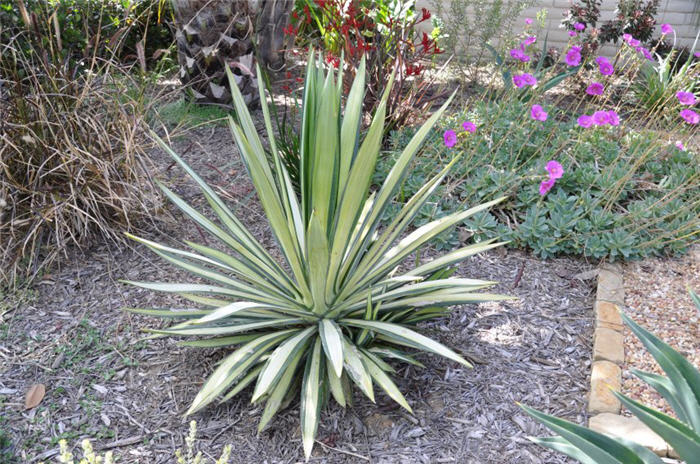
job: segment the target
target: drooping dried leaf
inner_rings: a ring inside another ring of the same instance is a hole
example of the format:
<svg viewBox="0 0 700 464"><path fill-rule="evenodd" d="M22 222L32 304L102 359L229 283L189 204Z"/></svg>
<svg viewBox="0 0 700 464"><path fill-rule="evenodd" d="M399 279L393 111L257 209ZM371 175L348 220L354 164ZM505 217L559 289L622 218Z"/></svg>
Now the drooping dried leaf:
<svg viewBox="0 0 700 464"><path fill-rule="evenodd" d="M25 401L25 409L31 409L39 405L45 395L45 384L33 384L29 389L26 394Z"/></svg>

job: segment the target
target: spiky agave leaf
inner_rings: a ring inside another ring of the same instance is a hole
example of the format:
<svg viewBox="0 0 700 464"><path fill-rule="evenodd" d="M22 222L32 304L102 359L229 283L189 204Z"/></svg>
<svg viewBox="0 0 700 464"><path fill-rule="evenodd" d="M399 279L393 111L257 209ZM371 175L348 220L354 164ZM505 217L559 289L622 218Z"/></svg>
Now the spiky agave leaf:
<svg viewBox="0 0 700 464"><path fill-rule="evenodd" d="M665 398L674 411L678 420L642 404L618 392L612 392L630 411L653 431L663 438L685 462L697 462L697 458L700 454L700 372L693 365L670 346L639 325L622 312L623 321L638 338L663 370L666 376L634 370L634 374L653 388ZM585 464L634 464L662 464L662 460L649 450L637 443L623 438L612 438L589 429L521 405L526 412L558 434L558 437L540 438L532 438L534 442L568 455ZM691 290L690 297L700 309L700 302Z"/></svg>
<svg viewBox="0 0 700 464"><path fill-rule="evenodd" d="M374 402L375 385L408 411L410 406L390 377L394 370L387 361L401 361L421 366L406 349L428 351L469 366L459 354L407 327L423 320L441 316L452 305L506 299L502 296L476 292L495 283L451 276L450 268L469 256L500 245L490 242L466 246L401 274L396 272L400 263L446 229L495 204L497 200L443 217L400 237L456 161L449 164L411 198L391 223L380 229L380 223L419 148L452 99L445 103L414 136L379 189L370 193L371 179L379 156L386 110L387 90L363 139L359 135L364 87L364 63L360 66L343 114L341 110L341 88L333 71L327 73L311 54L307 67L300 146L300 198L296 194L274 141L273 130L262 84L260 97L270 148L266 151L238 88L231 89L237 116L228 122L285 262L277 263L212 189L154 133L155 140L179 163L200 187L218 221L208 219L163 185L164 192L182 211L229 249L228 253L186 241L190 251L180 250L146 240L137 239L169 262L208 280L209 284L130 282L143 287L178 294L200 306L186 313L154 309L134 310L155 316L176 317L181 322L169 328L151 331L160 335L208 337L185 344L206 347L230 346L232 350L203 386L189 410L195 412L222 395L226 400L254 382L253 402L265 402L261 428L287 403L292 392L300 393L303 443L307 459L312 449L322 404L330 394L342 406L352 402L352 383Z"/></svg>

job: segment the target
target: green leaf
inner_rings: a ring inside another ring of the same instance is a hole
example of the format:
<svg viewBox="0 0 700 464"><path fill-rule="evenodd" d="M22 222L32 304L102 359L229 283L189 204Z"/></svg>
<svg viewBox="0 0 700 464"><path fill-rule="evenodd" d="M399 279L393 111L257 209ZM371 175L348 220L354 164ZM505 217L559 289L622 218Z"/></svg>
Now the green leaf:
<svg viewBox="0 0 700 464"><path fill-rule="evenodd" d="M345 338L344 339L344 354L345 364L344 362L345 371L352 380L369 399L373 402L375 401L371 377L364 364L356 347Z"/></svg>
<svg viewBox="0 0 700 464"><path fill-rule="evenodd" d="M390 397L410 413L413 413L405 398L399 390L398 388L389 377L371 358L364 353L361 353L363 357L363 361L371 376L377 383L387 394Z"/></svg>
<svg viewBox="0 0 700 464"><path fill-rule="evenodd" d="M414 347L437 354L457 362L467 367L472 367L469 363L460 356L445 346L433 340L405 327L390 323L375 321L369 321L354 319L342 319L340 324L370 329L376 332L383 334L391 339L399 340Z"/></svg>
<svg viewBox="0 0 700 464"><path fill-rule="evenodd" d="M319 321L319 331L324 351L338 379L342 375L343 363L343 336L340 328L333 320L327 319L323 319Z"/></svg>
<svg viewBox="0 0 700 464"><path fill-rule="evenodd" d="M253 340L242 346L224 360L204 384L196 396L186 414L189 415L197 411L208 404L231 385L231 384L238 376L242 374L256 361L276 344L283 340L295 332L294 330L285 330L261 336Z"/></svg>
<svg viewBox="0 0 700 464"><path fill-rule="evenodd" d="M278 381L285 371L289 368L297 353L305 349L311 337L316 331L316 326L311 326L300 332L283 343L275 350L259 376L251 401L254 402L269 391Z"/></svg>
<svg viewBox="0 0 700 464"><path fill-rule="evenodd" d="M282 375L269 396L266 402L258 427L258 432L262 431L269 422L281 408L285 398L296 375L299 363L305 353L303 350L298 350L291 361L285 369Z"/></svg>
<svg viewBox="0 0 700 464"><path fill-rule="evenodd" d="M250 331L264 328L275 327L281 327L303 323L302 319L288 318L275 319L227 326L199 327L175 329L147 329L148 332L163 334L176 335L183 336L188 335L203 336L226 335Z"/></svg>
<svg viewBox="0 0 700 464"><path fill-rule="evenodd" d="M313 348L307 360L302 386L301 405L301 427L303 446L306 459L308 460L311 454L317 430L321 404L320 399L320 385L323 372L321 342L317 337Z"/></svg>
<svg viewBox="0 0 700 464"><path fill-rule="evenodd" d="M671 347L632 320L629 316L621 312L622 319L631 330L635 334L664 371L673 385L676 393L676 403L682 405L681 415L687 418L689 424L696 430L700 430L700 372L687 360Z"/></svg>
<svg viewBox="0 0 700 464"><path fill-rule="evenodd" d="M700 455L700 435L694 432L691 428L679 421L671 417L627 397L617 392L613 391L613 393L629 410L652 430L667 442L678 454L681 458L687 462L691 462Z"/></svg>
<svg viewBox="0 0 700 464"><path fill-rule="evenodd" d="M561 436L569 443L589 457L595 464L648 464L627 447L612 438L562 419L542 413L524 405L519 405L527 413Z"/></svg>

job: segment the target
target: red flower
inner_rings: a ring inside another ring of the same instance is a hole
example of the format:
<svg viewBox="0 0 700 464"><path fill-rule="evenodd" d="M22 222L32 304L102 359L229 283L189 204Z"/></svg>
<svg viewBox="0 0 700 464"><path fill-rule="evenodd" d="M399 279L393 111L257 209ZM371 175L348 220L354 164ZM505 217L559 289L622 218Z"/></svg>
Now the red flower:
<svg viewBox="0 0 700 464"><path fill-rule="evenodd" d="M421 8L422 16L419 22L422 22L427 20L431 18L431 14L430 11L425 8Z"/></svg>

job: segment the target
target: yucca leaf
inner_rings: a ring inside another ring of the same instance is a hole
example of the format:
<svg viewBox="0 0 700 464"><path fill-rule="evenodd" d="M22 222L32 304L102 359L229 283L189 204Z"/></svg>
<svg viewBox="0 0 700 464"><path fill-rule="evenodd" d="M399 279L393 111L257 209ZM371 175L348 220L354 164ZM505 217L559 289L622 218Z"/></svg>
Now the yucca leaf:
<svg viewBox="0 0 700 464"><path fill-rule="evenodd" d="M178 296L187 300L206 306L213 308L217 308L228 304L234 301L226 300L218 298L214 298L186 292L177 292Z"/></svg>
<svg viewBox="0 0 700 464"><path fill-rule="evenodd" d="M345 371L352 380L369 399L374 402L374 395L371 377L363 363L359 353L356 347L346 339L344 338L344 362Z"/></svg>
<svg viewBox="0 0 700 464"><path fill-rule="evenodd" d="M158 185L167 197L181 210L203 228L240 254L243 258L247 260L250 266L254 266L266 273L273 275L282 282L286 282L289 280L285 273L277 271L267 263L263 261L254 253L249 250L233 237L213 222L197 211L184 201L180 197L165 186L159 183Z"/></svg>
<svg viewBox="0 0 700 464"><path fill-rule="evenodd" d="M360 146L356 159L350 170L345 188L342 192L332 242L331 264L328 282L332 289L338 288L338 274L342 261L345 257L350 244L349 237L358 223L358 218L363 212L362 205L366 202L367 194L379 154L383 133L386 109L386 105L383 101L379 106L364 140Z"/></svg>
<svg viewBox="0 0 700 464"><path fill-rule="evenodd" d="M256 366L249 370L240 380L236 382L232 389L224 396L219 400L219 403L223 403L229 400L245 389L249 385L256 379L265 364L261 362Z"/></svg>
<svg viewBox="0 0 700 464"><path fill-rule="evenodd" d="M332 366L335 373L338 378L342 375L343 363L343 336L340 327L333 321L329 319L321 319L319 322L319 331L320 337L324 351Z"/></svg>
<svg viewBox="0 0 700 464"><path fill-rule="evenodd" d="M432 115L416 133L403 151L390 171L380 189L369 213L361 225L361 231L349 248L348 257L342 267L339 278L344 279L357 264L360 257L359 251L365 247L368 239L372 234L378 225L387 205L393 196L400 183L405 176L410 163L430 131L449 105L454 97L454 92L438 111ZM342 283L339 287L343 287Z"/></svg>
<svg viewBox="0 0 700 464"><path fill-rule="evenodd" d="M312 310L314 314L325 314L327 307L327 302L325 298L326 293L325 288L328 271L329 255L328 243L325 232L320 222L320 218L314 210L310 216L307 235L308 235L306 255L308 266L309 284L314 303Z"/></svg>
<svg viewBox="0 0 700 464"><path fill-rule="evenodd" d="M303 319L293 318L274 318L276 319L265 320L257 322L253 322L236 325L217 326L207 327L197 327L176 329L172 328L168 329L146 329L146 331L159 334L163 334L183 336L209 336L233 334L271 327L283 327L302 323Z"/></svg>
<svg viewBox="0 0 700 464"><path fill-rule="evenodd" d="M360 125L362 117L363 100L365 89L366 62L364 55L355 73L355 77L347 99L340 134L340 158L338 184L338 192L344 192L350 172L351 166L357 150L360 132ZM339 80L343 77L341 71ZM338 205L340 205L340 195Z"/></svg>
<svg viewBox="0 0 700 464"><path fill-rule="evenodd" d="M292 286L291 290L283 285L277 282L274 276L266 273L259 270L255 270L240 260L223 252L207 246L188 241L184 241L188 246L225 268L230 270L249 283L255 284L266 291L289 301L293 303L297 302L298 292Z"/></svg>
<svg viewBox="0 0 700 464"><path fill-rule="evenodd" d="M184 310L162 309L138 308L124 308L124 310L130 312L138 314L161 317L168 318L184 318L191 319L200 317L209 314L212 310L204 310L188 309Z"/></svg>
<svg viewBox="0 0 700 464"><path fill-rule="evenodd" d="M392 366L387 363L376 354L364 348L359 348L360 352L365 356L372 360L374 364L376 364L382 371L392 373L392 374L397 372Z"/></svg>
<svg viewBox="0 0 700 464"><path fill-rule="evenodd" d="M584 453L596 464L648 464L634 452L614 439L591 430L556 417L545 414L521 404L520 406L530 415L564 438L569 443Z"/></svg>
<svg viewBox="0 0 700 464"><path fill-rule="evenodd" d="M229 124L247 169L255 187L258 197L268 220L273 233L286 260L290 266L295 277L295 281L306 301L310 301L311 297L307 288L304 271L301 261L301 251L296 237L291 234L287 222L292 219L286 217L277 191L273 180L269 177L265 168L267 162L263 152L262 159L255 156L249 142L242 133L240 127L229 116Z"/></svg>
<svg viewBox="0 0 700 464"><path fill-rule="evenodd" d="M312 336L316 331L316 326L311 326L301 331L278 346L272 354L268 362L259 376L251 401L254 402L263 395L267 393L272 386L274 386L292 362L298 352L304 350Z"/></svg>
<svg viewBox="0 0 700 464"><path fill-rule="evenodd" d="M216 348L218 347L236 345L248 342L258 337L260 334L247 334L243 335L239 335L226 337L222 337L198 340L186 341L178 342L178 345L185 346L203 348Z"/></svg>
<svg viewBox="0 0 700 464"><path fill-rule="evenodd" d="M472 367L469 363L460 356L445 346L433 340L407 328L396 324L376 321L368 321L356 319L343 319L339 322L343 324L363 328L367 328L384 335L390 339L395 340L399 340L417 348L437 354L457 362L467 367Z"/></svg>
<svg viewBox="0 0 700 464"><path fill-rule="evenodd" d="M495 242L495 238L483 242L474 244L455 250L415 268L403 275L408 277L415 276L425 276L451 265L458 263L473 255L484 252L507 243L508 242Z"/></svg>
<svg viewBox="0 0 700 464"><path fill-rule="evenodd" d="M299 363L306 352L303 350L298 350L291 361L283 371L282 375L270 394L266 402L258 427L258 432L262 431L269 422L282 407L285 398L289 392L290 386L296 375Z"/></svg>
<svg viewBox="0 0 700 464"><path fill-rule="evenodd" d="M336 203L339 156L339 114L338 101L335 97L336 91L334 76L334 72L328 72L324 83L316 120L312 165L311 186L311 211L316 214L324 235L328 237L328 232L333 218Z"/></svg>
<svg viewBox="0 0 700 464"><path fill-rule="evenodd" d="M613 391L613 393L632 413L669 444L678 454L681 458L687 462L691 462L700 455L700 435L694 431L687 425L669 416L642 404L623 395L617 392Z"/></svg>
<svg viewBox="0 0 700 464"><path fill-rule="evenodd" d="M269 267L278 278L287 279L285 274L279 266L255 238L225 205L225 204L197 173L186 164L155 132L151 132L151 135L161 148L178 163L197 184L205 195L207 199L212 206L216 206L215 210L218 214L223 223L227 226L233 235L229 237L238 243L248 253L241 253L248 257L261 257L266 267Z"/></svg>
<svg viewBox="0 0 700 464"><path fill-rule="evenodd" d="M558 436L556 437L527 437L533 442L539 445L553 450L562 453L575 459L582 464L598 464L578 448L574 446L563 438Z"/></svg>
<svg viewBox="0 0 700 464"><path fill-rule="evenodd" d="M231 316L239 312L251 309L272 309L268 306L259 304L260 303L246 302L234 302L210 312L206 315L198 319L195 323L207 323Z"/></svg>
<svg viewBox="0 0 700 464"><path fill-rule="evenodd" d="M363 357L363 361L367 369L371 376L376 382L387 394L391 398L410 413L412 413L412 410L405 398L394 383L384 371L376 364L372 360L366 353L360 353Z"/></svg>
<svg viewBox="0 0 700 464"><path fill-rule="evenodd" d="M684 405L680 401L678 393L674 385L667 377L660 375L632 369L631 373L649 385L661 395L671 406L679 420L688 424L688 419L685 415Z"/></svg>
<svg viewBox="0 0 700 464"><path fill-rule="evenodd" d="M474 304L483 302L511 300L515 298L497 294L479 293L453 293L448 288L436 291L428 292L418 296L399 299L390 302L384 303L380 311L386 311L404 308L415 308L423 306L449 306L463 304Z"/></svg>
<svg viewBox="0 0 700 464"><path fill-rule="evenodd" d="M404 259L416 250L449 228L463 221L469 217L477 213L487 209L505 199L505 196L495 200L470 208L470 209L452 214L433 221L420 227L399 241L397 245L386 251L377 265L365 272L359 272L348 282L348 287L352 288L353 284L361 288L366 282L370 283L379 276L383 275L400 263Z"/></svg>
<svg viewBox="0 0 700 464"><path fill-rule="evenodd" d="M346 407L345 394L342 383L342 376L346 374L341 374L341 376L336 375L335 369L331 362L329 357L326 354L326 372L328 379L329 388L332 395L338 404L344 408Z"/></svg>
<svg viewBox="0 0 700 464"><path fill-rule="evenodd" d="M295 330L285 330L264 335L257 338L240 347L223 361L204 384L193 401L186 415L190 415L208 404L217 396L230 386L233 381L240 375L244 373L252 364L276 344L295 333Z"/></svg>
<svg viewBox="0 0 700 464"><path fill-rule="evenodd" d="M472 279L461 279L454 278L450 279L445 279L426 281L408 285L394 285L399 288L388 291L383 291L379 287L370 295L374 301L381 302L404 297L415 296L431 292L435 290L448 289L453 292L467 292L482 289L496 284L496 282L484 281ZM364 297L360 294L348 300L345 304L339 305L336 311L340 313L346 310L356 310L363 306L362 298Z"/></svg>
<svg viewBox="0 0 700 464"><path fill-rule="evenodd" d="M318 425L321 404L320 389L321 380L323 373L322 352L320 339L316 338L313 348L306 362L306 366L302 386L301 405L300 409L301 415L301 427L302 439L304 451L307 461L311 454Z"/></svg>
<svg viewBox="0 0 700 464"><path fill-rule="evenodd" d="M316 90L318 86L316 82L316 78L317 74L314 61L315 55L311 50L308 57L303 95L301 130L300 135L300 182L302 210L305 223L311 211L310 195L312 155L316 116L316 111L317 101Z"/></svg>
<svg viewBox="0 0 700 464"><path fill-rule="evenodd" d="M695 430L700 430L700 372L686 359L671 347L632 320L629 316L621 312L622 320L639 339L667 375L675 390L676 403L682 405L682 410L681 414Z"/></svg>
<svg viewBox="0 0 700 464"><path fill-rule="evenodd" d="M405 204L396 215L390 224L385 227L380 237L373 243L359 267L357 272L363 272L363 270L371 268L382 255L408 226L428 200L445 177L459 159L459 157L456 157L436 175L418 190Z"/></svg>
<svg viewBox="0 0 700 464"><path fill-rule="evenodd" d="M401 351L394 348L378 345L374 345L367 350L371 352L380 356L396 359L422 368L426 367L424 365L409 355Z"/></svg>

